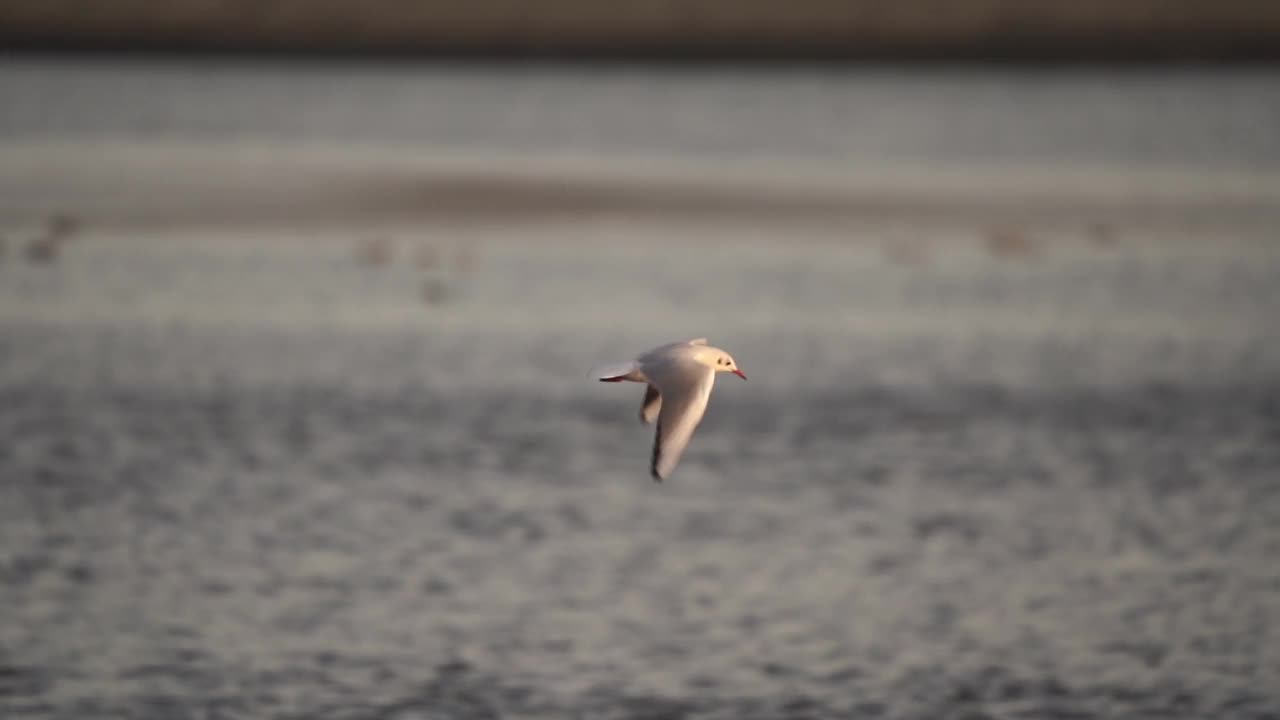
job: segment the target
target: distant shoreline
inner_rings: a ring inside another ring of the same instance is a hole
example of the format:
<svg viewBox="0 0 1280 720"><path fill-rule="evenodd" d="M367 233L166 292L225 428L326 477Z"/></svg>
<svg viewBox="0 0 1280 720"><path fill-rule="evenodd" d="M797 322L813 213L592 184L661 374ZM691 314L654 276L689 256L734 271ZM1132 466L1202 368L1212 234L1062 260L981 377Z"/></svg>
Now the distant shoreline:
<svg viewBox="0 0 1280 720"><path fill-rule="evenodd" d="M114 59L289 59L327 61L406 61L560 63L675 65L759 64L764 65L809 64L892 64L896 66L1006 65L1031 67L1114 66L1268 66L1280 63L1280 34L1267 31L1237 33L1219 38L1126 36L1121 35L1080 40L1029 38L1014 40L991 39L924 45L902 45L883 43L742 46L735 43L710 44L585 44L566 47L452 43L429 46L395 45L294 44L227 39L214 42L183 37L136 38L116 35L64 37L57 34L15 34L0 28L0 45L10 57L98 57Z"/></svg>
<svg viewBox="0 0 1280 720"><path fill-rule="evenodd" d="M160 3L125 0L87 12L81 0L12 0L0 6L0 41L8 50L323 53L363 53L505 58L846 59L1037 61L1194 61L1280 58L1280 10L1272 3L1244 0L1203 3L1162 0L1079 0L1070 4L1051 0L818 0L798 6L760 0L704 0L666 4L637 0L596 3L579 0L551 0L531 5L490 0L459 4L430 0L374 0L366 3L265 0L250 5L182 0Z"/></svg>

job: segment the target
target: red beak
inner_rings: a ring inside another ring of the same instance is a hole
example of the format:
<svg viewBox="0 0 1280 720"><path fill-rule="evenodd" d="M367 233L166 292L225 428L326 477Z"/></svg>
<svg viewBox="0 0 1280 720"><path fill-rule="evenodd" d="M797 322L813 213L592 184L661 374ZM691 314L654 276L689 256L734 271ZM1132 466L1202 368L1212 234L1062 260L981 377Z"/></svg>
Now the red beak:
<svg viewBox="0 0 1280 720"><path fill-rule="evenodd" d="M737 369L733 369L731 372L739 377L744 380L748 379L745 374L741 370Z"/></svg>

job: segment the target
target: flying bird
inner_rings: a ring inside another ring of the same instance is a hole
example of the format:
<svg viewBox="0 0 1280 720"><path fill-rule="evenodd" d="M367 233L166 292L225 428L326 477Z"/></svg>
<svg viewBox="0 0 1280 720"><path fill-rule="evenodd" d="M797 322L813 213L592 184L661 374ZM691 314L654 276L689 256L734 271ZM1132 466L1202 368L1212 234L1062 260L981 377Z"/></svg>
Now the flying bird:
<svg viewBox="0 0 1280 720"><path fill-rule="evenodd" d="M730 372L745 380L746 376L727 352L707 344L706 337L664 345L644 353L631 362L597 368L593 374L602 382L638 382L647 384L639 415L644 424L657 422L650 469L652 478L659 482L668 477L679 461L705 411L717 372Z"/></svg>

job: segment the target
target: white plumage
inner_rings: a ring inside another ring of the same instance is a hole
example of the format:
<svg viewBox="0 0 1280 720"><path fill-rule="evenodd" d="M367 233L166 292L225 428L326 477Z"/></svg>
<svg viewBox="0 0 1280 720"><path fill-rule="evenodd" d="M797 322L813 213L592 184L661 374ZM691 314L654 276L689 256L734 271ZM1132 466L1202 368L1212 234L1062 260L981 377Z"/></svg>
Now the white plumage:
<svg viewBox="0 0 1280 720"><path fill-rule="evenodd" d="M631 362L599 367L593 373L602 382L641 382L647 385L640 412L640 420L646 424L657 422L650 471L654 480L660 481L668 477L680 459L704 413L717 372L732 372L745 380L746 376L726 351L708 345L705 337L664 345L644 353Z"/></svg>

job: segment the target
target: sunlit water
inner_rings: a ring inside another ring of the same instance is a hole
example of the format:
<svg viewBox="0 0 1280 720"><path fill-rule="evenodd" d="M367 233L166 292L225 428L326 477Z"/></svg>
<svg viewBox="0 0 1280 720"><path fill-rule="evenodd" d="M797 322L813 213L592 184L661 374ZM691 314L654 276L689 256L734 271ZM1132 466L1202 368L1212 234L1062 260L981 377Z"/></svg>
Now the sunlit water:
<svg viewBox="0 0 1280 720"><path fill-rule="evenodd" d="M1280 245L1259 229L1034 227L1021 242L993 240L982 227L616 216L573 221L416 222L377 230L392 240L385 264L364 233L282 227L87 228L49 265L25 260L18 241L35 230L14 225L0 268L0 707L2 717L625 718L1273 717L1280 709L1280 484ZM674 478L658 485L647 478L650 432L636 421L641 389L591 382L588 369L664 341L702 335L732 351L751 381L719 380L709 411ZM632 93L685 93L680 82L642 80ZM5 106L10 129L30 125L22 109ZM784 77L797 88L829 82L800 73ZM1272 163L1257 147L1247 162Z"/></svg>
<svg viewBox="0 0 1280 720"><path fill-rule="evenodd" d="M6 717L230 715L318 717L951 717L968 713L1262 717L1276 708L1280 527L1277 306L1280 264L1268 241L1130 238L1115 248L1063 236L1028 258L995 258L979 243L942 244L926 265L894 263L871 238L787 249L703 230L679 264L635 249L634 236L696 229L642 225L608 229L528 246L476 235L466 271L450 241L435 241L439 266L420 270L410 256L440 229L405 228L390 266L362 266L347 240L279 237L86 238L54 266L0 266L3 565L0 694ZM752 380L719 382L709 414L673 480L656 486L646 476L649 433L635 421L639 390L589 382L588 367L671 338L705 333L734 352ZM422 284L441 283L428 304Z"/></svg>

